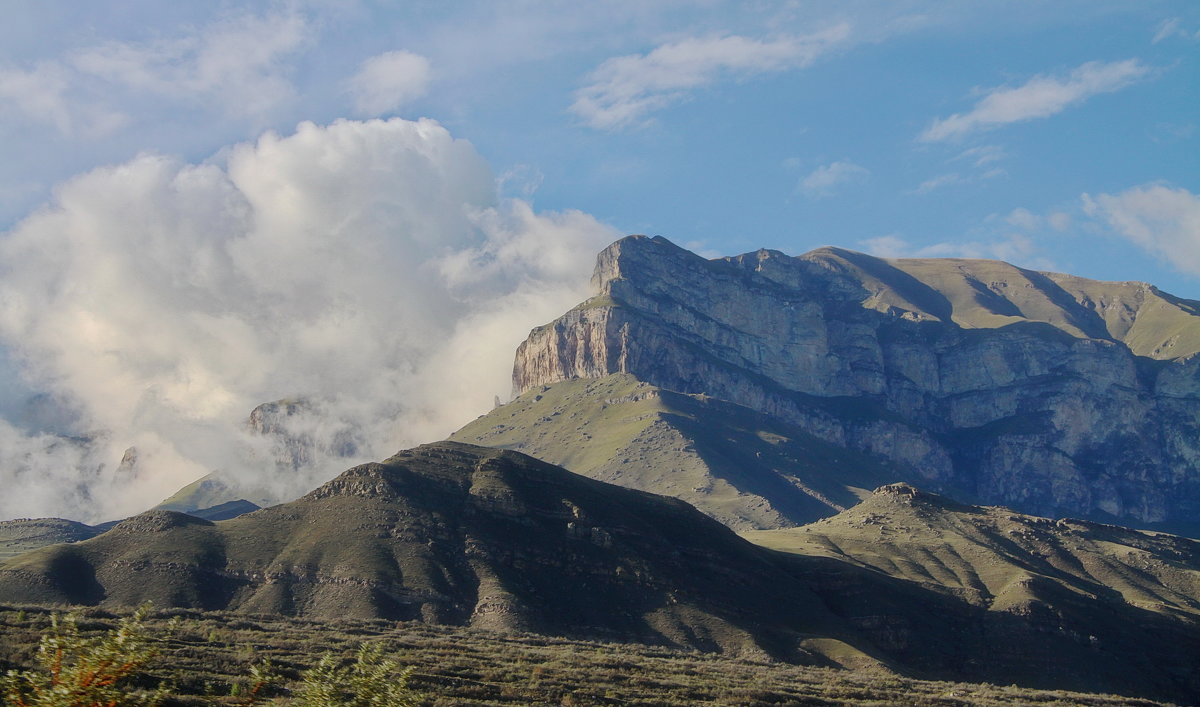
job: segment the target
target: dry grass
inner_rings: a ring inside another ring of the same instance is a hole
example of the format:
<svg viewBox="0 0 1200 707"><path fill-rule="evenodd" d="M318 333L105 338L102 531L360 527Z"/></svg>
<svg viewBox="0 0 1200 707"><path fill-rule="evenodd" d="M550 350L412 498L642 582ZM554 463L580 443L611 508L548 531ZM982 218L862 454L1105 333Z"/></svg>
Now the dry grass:
<svg viewBox="0 0 1200 707"><path fill-rule="evenodd" d="M231 694L244 691L251 666L268 658L284 677L271 702L285 705L301 671L312 667L327 650L349 657L363 641L383 641L389 656L414 669L410 682L426 705L716 705L1150 705L1159 703L1117 697L972 684L922 681L881 673L801 667L632 645L609 644L379 620L313 621L227 613L171 610L152 613L147 625L161 643L161 653L139 680L148 687L169 680L173 696L168 705L239 704ZM49 625L51 610L45 608L0 606L0 668L29 667L39 636ZM83 609L79 625L85 633L112 629L120 616L107 610Z"/></svg>

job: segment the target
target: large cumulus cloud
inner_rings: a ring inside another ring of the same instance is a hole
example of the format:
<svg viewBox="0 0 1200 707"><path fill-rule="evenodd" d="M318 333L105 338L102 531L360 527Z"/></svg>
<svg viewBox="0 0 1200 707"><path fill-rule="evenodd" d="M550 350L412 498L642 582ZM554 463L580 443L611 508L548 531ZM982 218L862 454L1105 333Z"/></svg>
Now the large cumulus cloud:
<svg viewBox="0 0 1200 707"><path fill-rule="evenodd" d="M152 154L79 176L58 187L54 201L21 222L0 241L0 335L32 388L46 391L77 412L73 429L56 431L88 440L49 470L39 468L48 455L31 453L54 442L4 423L0 453L0 517L56 514L95 519L134 512L211 469L270 482L285 496L337 471L347 460L319 460L295 479L270 479L261 449L243 432L246 413L259 402L286 397L313 399L327 432L354 430L360 458L380 457L408 444L440 438L508 392L512 351L528 331L584 297L594 253L618 234L583 213L537 213L526 202L497 200L492 171L472 146L433 122L396 120L301 125L290 137L268 133L252 144L237 145L201 165ZM124 447L137 446L136 479L115 469Z"/></svg>

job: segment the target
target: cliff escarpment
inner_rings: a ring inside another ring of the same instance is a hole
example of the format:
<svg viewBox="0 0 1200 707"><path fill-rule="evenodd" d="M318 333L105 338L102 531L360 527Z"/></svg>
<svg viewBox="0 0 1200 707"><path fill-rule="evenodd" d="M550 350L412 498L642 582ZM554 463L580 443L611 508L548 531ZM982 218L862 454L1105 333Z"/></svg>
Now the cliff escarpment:
<svg viewBox="0 0 1200 707"><path fill-rule="evenodd" d="M994 261L951 259L884 259L827 247L795 258L767 250L709 261L661 239L636 236L620 240L600 254L593 280L596 295L530 335L517 352L513 384L518 394L561 381L623 373L667 390L722 399L780 419L824 441L884 461L909 480L972 502L1005 505L1046 516L1072 515L1125 524L1196 532L1200 505L1200 303L1174 297L1144 283L1093 281L1062 274L1037 272Z"/></svg>

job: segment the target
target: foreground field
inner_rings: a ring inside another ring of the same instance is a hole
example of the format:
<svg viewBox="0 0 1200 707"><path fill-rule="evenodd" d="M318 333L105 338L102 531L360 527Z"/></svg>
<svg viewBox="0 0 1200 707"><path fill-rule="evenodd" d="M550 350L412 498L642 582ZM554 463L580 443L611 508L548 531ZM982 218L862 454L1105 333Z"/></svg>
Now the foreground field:
<svg viewBox="0 0 1200 707"><path fill-rule="evenodd" d="M919 705L1149 705L1161 703L1117 697L972 684L910 680L883 673L800 667L632 645L609 644L379 620L314 621L227 613L171 610L151 613L147 625L160 644L160 654L140 680L149 687L167 679L172 685L172 705L243 704L250 666L269 658L283 678L270 700L275 704L289 704L289 687L326 652L350 656L363 641L382 641L393 658L415 669L409 683L427 705L787 705L896 704ZM0 669L30 666L40 635L50 626L51 609L0 605ZM115 626L119 616L107 610L83 609L79 626L86 632L102 632Z"/></svg>

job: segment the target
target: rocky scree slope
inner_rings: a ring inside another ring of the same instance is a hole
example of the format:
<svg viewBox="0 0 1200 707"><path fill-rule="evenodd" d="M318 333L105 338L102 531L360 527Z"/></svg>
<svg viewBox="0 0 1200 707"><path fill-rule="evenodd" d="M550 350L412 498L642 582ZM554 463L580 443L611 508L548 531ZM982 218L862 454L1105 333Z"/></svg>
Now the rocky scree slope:
<svg viewBox="0 0 1200 707"><path fill-rule="evenodd" d="M515 393L534 392L561 381L625 373L654 386L690 395L705 394L772 416L832 445L867 454L896 469L900 478L974 502L1005 505L1047 517L1066 515L1195 533L1200 524L1200 303L1177 298L1142 283L1112 283L1026 270L996 261L948 259L883 259L828 247L795 258L770 250L708 261L659 238L630 236L601 252L592 281L597 294L550 324L534 330L518 350L514 371Z"/></svg>

